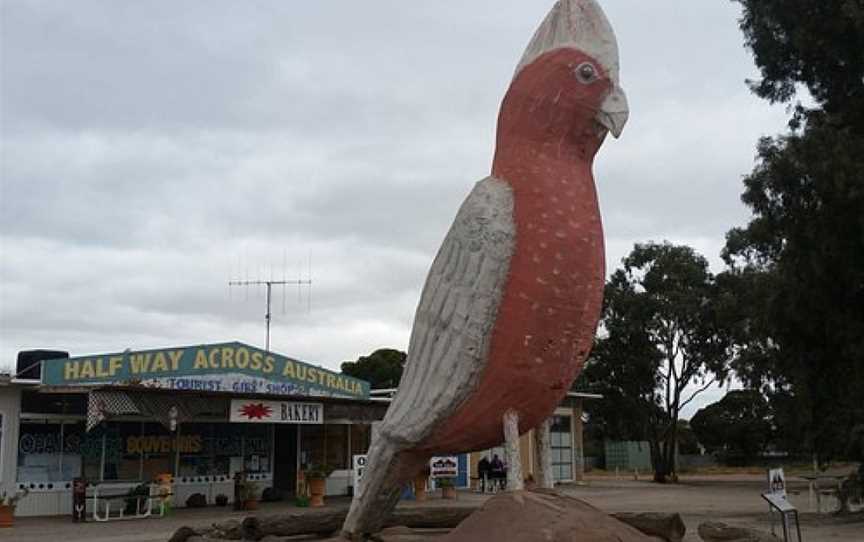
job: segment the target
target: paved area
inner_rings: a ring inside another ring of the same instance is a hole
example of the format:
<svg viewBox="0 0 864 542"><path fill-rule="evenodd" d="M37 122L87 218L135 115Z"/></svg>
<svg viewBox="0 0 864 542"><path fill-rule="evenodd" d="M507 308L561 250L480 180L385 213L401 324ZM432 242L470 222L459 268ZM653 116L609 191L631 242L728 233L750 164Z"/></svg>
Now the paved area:
<svg viewBox="0 0 864 542"><path fill-rule="evenodd" d="M16 518L16 527L9 529L0 529L0 542L111 542L115 541L130 542L167 542L171 535L180 527L185 525L195 527L206 526L229 519L243 520L250 512L235 511L230 507L221 508L212 506L201 509L177 509L168 517L117 521L102 523L95 522L75 523L66 517ZM480 506L487 498L476 493L462 492L456 501L437 498L428 500L424 505L462 505L475 508ZM255 515L264 515L275 514L288 509L297 509L287 501L279 503L260 503ZM327 499L327 506L348 508L351 499L345 497ZM414 502L402 502L399 506L415 506Z"/></svg>
<svg viewBox="0 0 864 542"><path fill-rule="evenodd" d="M593 478L585 486L567 485L561 487L562 491L584 500L601 509L611 512L680 512L687 525L687 542L699 541L696 529L702 521L716 521L764 530L770 529L766 505L759 496L764 487L763 477L758 475L724 475L708 477L686 477L677 485L658 485L648 481L616 480L612 478ZM226 508L209 507L205 509L179 510L167 518L116 522L75 524L67 518L18 518L14 529L0 529L0 541L31 542L57 541L68 542L166 542L172 533L181 525L204 526L230 518L242 519L247 514ZM792 479L789 483L792 501L803 512L801 519L803 537L806 542L864 542L864 518L858 516L856 521L841 520L832 516L808 512L808 496L806 482ZM479 506L486 497L476 494L462 492L455 503L467 506ZM262 503L258 515L276 513L291 506L287 503ZM328 499L328 506L348 507L348 498ZM428 502L452 505L454 501L431 500Z"/></svg>
<svg viewBox="0 0 864 542"><path fill-rule="evenodd" d="M759 496L765 489L764 475L720 475L716 476L684 477L679 484L658 485L650 481L616 480L612 478L591 478L586 486L567 485L560 489L607 512L679 512L687 525L686 542L701 541L697 534L698 524L708 521L719 521L732 525L770 531L770 523L767 504ZM787 481L791 501L799 508L803 540L807 542L833 541L840 542L864 542L864 517L858 515L855 521L842 520L831 515L810 512L807 482L793 478Z"/></svg>

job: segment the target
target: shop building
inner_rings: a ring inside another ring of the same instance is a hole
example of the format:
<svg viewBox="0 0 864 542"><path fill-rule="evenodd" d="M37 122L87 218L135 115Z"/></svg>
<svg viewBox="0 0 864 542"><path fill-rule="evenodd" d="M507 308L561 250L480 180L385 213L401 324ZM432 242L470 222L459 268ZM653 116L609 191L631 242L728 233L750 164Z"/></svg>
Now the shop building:
<svg viewBox="0 0 864 542"><path fill-rule="evenodd" d="M394 390L369 391L369 383L288 357L236 342L43 360L17 377L0 376L0 492L12 493L26 487L31 495L20 501L15 514L22 516L71 514L73 479L82 478L109 491L122 492L166 474L173 476L173 507L185 507L186 499L197 492L212 504L220 494L233 500L234 476L241 472L258 483L260 491L269 488L287 498L297 493L302 483L301 471L312 465L326 464L336 469L327 480L327 495L345 495L353 492L353 457L368 452L372 423L383 418ZM551 438L553 473L556 481L582 480L582 401L601 396L571 392L554 413ZM483 455L504 454L501 448L458 456L457 487L466 487L476 480L477 464ZM521 436L522 462L526 477L535 473L534 431Z"/></svg>
<svg viewBox="0 0 864 542"><path fill-rule="evenodd" d="M327 481L327 493L333 495L351 493L352 456L368 451L372 423L384 417L388 401L370 397L368 382L237 342L46 360L41 362L37 378L0 378L0 488L8 493L27 487L31 495L19 502L17 516L69 514L72 508L72 480L78 477L122 491L166 473L174 475L174 506L182 507L190 495L201 492L211 504L219 494L233 498L233 477L240 472L265 487L289 497L298 490L301 470L312 464L326 464L336 469Z"/></svg>
<svg viewBox="0 0 864 542"><path fill-rule="evenodd" d="M584 478L585 467L583 425L583 401L602 399L603 395L570 391L551 417L550 442L553 479L556 483L569 482L581 483ZM532 430L520 436L520 450L523 475L527 478L536 478L538 462L535 452L535 431ZM496 454L502 461L506 460L503 446L470 454L470 472L479 473L478 464L484 456L489 460ZM479 481L475 477L475 483Z"/></svg>

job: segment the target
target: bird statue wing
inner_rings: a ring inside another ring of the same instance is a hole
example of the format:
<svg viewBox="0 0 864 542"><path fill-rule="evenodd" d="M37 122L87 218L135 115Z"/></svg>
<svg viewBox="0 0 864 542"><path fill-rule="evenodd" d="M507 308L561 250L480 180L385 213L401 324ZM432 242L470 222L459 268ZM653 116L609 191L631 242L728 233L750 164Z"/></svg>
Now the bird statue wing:
<svg viewBox="0 0 864 542"><path fill-rule="evenodd" d="M397 392L380 427L380 433L398 444L409 446L420 442L443 420L455 411L476 386L489 347L491 331L501 299L515 242L512 190L507 183L491 176L477 183L461 207L430 269L417 310L410 340L406 366Z"/></svg>

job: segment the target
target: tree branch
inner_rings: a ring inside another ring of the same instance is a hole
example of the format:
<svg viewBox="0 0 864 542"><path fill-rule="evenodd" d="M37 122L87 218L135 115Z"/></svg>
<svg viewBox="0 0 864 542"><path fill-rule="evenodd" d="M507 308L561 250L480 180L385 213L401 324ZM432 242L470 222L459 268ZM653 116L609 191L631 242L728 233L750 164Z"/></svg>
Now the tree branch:
<svg viewBox="0 0 864 542"><path fill-rule="evenodd" d="M712 377L710 381L705 384L704 386L697 390L685 401L680 405L679 410L681 410L699 394L703 392L716 382L716 377Z"/></svg>

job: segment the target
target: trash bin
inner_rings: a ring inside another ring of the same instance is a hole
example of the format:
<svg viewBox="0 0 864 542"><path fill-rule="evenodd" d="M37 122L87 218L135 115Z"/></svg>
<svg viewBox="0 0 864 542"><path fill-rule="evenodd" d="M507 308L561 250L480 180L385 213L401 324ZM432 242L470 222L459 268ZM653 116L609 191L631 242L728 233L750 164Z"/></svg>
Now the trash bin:
<svg viewBox="0 0 864 542"><path fill-rule="evenodd" d="M78 522L82 522L86 521L86 504L87 500L86 495L87 482L85 478L80 477L73 479L72 485L72 513L73 521Z"/></svg>

